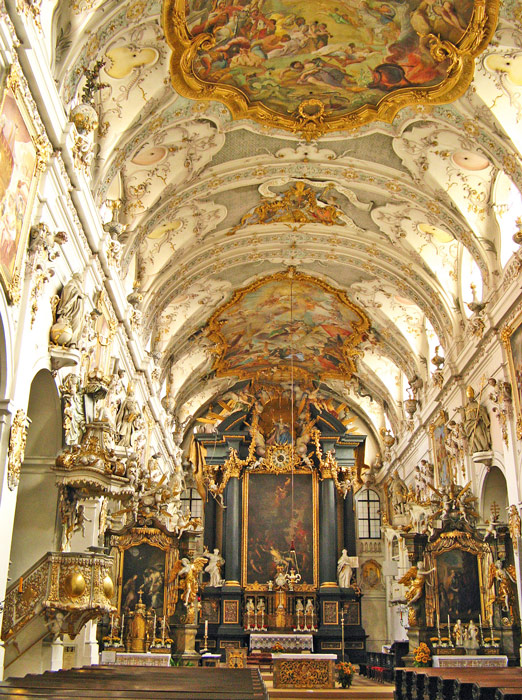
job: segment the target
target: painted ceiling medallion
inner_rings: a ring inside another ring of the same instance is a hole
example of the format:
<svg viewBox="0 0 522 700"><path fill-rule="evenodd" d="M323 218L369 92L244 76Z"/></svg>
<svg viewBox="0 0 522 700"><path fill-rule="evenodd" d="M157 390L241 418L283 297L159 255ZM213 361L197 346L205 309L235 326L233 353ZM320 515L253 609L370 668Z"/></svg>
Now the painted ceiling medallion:
<svg viewBox="0 0 522 700"><path fill-rule="evenodd" d="M164 0L163 20L167 41L172 49L171 74L174 87L180 94L193 99L219 100L226 104L236 118L251 117L263 124L300 132L312 137L328 131L353 128L377 119L391 121L399 109L409 104L436 104L452 102L463 93L472 79L475 57L485 49L497 24L498 0L408 0L370 1L362 4L357 0L323 0L320 4L302 0L170 0Z"/></svg>
<svg viewBox="0 0 522 700"><path fill-rule="evenodd" d="M215 350L217 357L213 368L220 376L255 377L275 381L287 379L291 376L318 379L329 377L349 379L355 370L355 358L362 352L356 349L370 325L368 316L348 299L345 293L320 280L290 269L286 271L274 274L257 281L237 293L211 317L207 327L207 335L217 346Z"/></svg>
<svg viewBox="0 0 522 700"><path fill-rule="evenodd" d="M479 153L465 150L454 151L452 158L452 162L459 167L465 170L472 171L478 171L486 169L490 165L490 161Z"/></svg>

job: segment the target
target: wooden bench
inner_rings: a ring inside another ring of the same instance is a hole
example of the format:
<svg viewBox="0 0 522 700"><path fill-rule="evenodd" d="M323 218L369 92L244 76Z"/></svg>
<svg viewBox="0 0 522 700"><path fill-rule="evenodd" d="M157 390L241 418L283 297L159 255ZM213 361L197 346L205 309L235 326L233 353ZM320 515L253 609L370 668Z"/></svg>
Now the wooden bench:
<svg viewBox="0 0 522 700"><path fill-rule="evenodd" d="M495 695L495 700L522 700L522 690L518 687L505 687L497 688Z"/></svg>
<svg viewBox="0 0 522 700"><path fill-rule="evenodd" d="M8 697L23 700L34 698L52 698L56 700L92 698L108 700L115 698L121 699L153 700L264 700L268 698L265 687L258 669L194 668L187 667L173 668L137 667L127 666L123 668L111 667L92 667L67 671L49 672L39 675L29 675L23 678L10 678L0 684L0 698Z"/></svg>
<svg viewBox="0 0 522 700"><path fill-rule="evenodd" d="M522 668L492 668L480 667L466 668L447 668L406 668L396 669L395 678L396 686L394 696L397 700L478 700L494 698L494 691L500 686L518 687L519 681L522 685ZM482 695L476 690L477 686L485 688Z"/></svg>

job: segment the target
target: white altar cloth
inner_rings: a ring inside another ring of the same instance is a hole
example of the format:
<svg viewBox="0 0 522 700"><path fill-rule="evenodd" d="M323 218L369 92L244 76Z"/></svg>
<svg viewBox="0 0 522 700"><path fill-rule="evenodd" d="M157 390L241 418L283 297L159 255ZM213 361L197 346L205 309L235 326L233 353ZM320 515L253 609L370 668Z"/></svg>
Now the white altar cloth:
<svg viewBox="0 0 522 700"><path fill-rule="evenodd" d="M100 664L105 665L118 665L141 666L160 666L162 667L170 665L170 653L165 654L147 653L130 653L111 651L103 651L100 655Z"/></svg>
<svg viewBox="0 0 522 700"><path fill-rule="evenodd" d="M433 655L433 667L507 667L508 663L508 657L504 655Z"/></svg>
<svg viewBox="0 0 522 700"><path fill-rule="evenodd" d="M250 636L250 651L271 651L276 642L280 644L285 652L313 651L313 636L310 634L299 634L295 633L287 634L252 633Z"/></svg>

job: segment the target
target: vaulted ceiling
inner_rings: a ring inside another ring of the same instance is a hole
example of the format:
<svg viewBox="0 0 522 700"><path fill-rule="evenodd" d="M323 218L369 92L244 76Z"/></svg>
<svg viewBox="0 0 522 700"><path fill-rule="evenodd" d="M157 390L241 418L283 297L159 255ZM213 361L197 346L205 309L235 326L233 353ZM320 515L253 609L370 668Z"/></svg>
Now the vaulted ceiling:
<svg viewBox="0 0 522 700"><path fill-rule="evenodd" d="M473 81L465 93L450 104L405 106L389 123L378 120L344 131L328 131L316 139L247 117L235 119L222 101L191 100L174 91L169 70L171 52L162 27L162 4L157 0L73 0L41 8L57 85L67 111L80 101L85 70L104 60L100 80L107 85L95 95L99 120L91 178L93 194L105 221L111 216L108 200L121 199L120 223L125 224L122 270L129 293L136 288L142 295L142 340L158 359L170 400L180 419L202 410L234 387L241 377L216 371L215 337L207 333L209 320L241 290L291 267L339 291L370 319L353 376L331 376L318 364L313 386L344 401L375 430L383 424L383 410L391 426L398 428L405 385L417 376L428 382L434 348L439 345L446 357L456 359L471 312L466 304L497 293L504 267L517 246L511 241L520 214L522 81L522 16L515 1L504 1L493 41L476 60ZM303 220L281 215L266 218L266 207L280 204L303 184L314 200ZM405 2L393 0L386 11L404 11ZM199 20L209 19L204 3L199 3ZM325 92L316 81L310 92L317 96ZM318 15L333 31L337 24ZM410 0L409 10L420 3Z"/></svg>

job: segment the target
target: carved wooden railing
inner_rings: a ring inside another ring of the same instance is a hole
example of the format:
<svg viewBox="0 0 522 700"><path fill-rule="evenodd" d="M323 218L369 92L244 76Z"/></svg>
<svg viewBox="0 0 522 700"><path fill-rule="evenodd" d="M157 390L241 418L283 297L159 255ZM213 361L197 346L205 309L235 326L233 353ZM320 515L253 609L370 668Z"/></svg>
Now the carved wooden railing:
<svg viewBox="0 0 522 700"><path fill-rule="evenodd" d="M1 637L4 642L9 643L31 621L42 614L51 634L55 635L65 633L74 637L86 622L116 610L111 602L114 591L114 585L110 575L113 557L96 552L74 553L48 552L6 590Z"/></svg>

